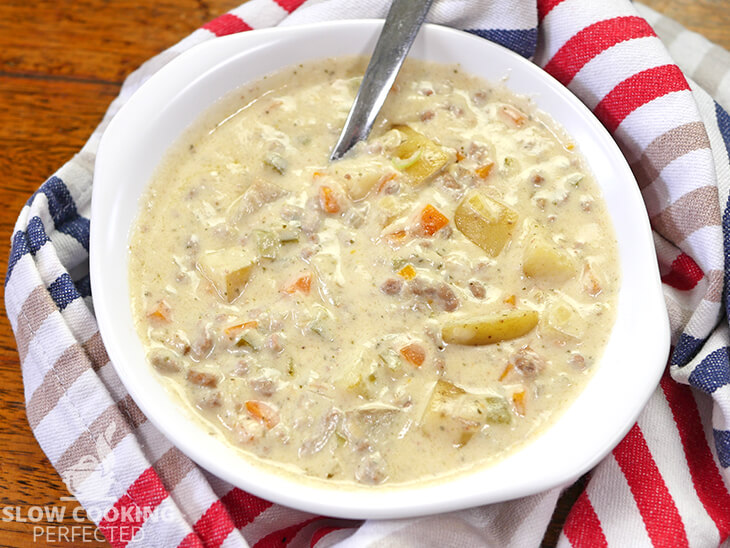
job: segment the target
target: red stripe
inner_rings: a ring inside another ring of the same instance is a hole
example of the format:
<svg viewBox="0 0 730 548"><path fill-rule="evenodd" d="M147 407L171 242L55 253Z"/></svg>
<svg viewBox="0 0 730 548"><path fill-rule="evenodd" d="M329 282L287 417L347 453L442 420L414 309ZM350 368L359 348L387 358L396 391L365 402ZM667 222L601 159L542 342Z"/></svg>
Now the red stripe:
<svg viewBox="0 0 730 548"><path fill-rule="evenodd" d="M538 17L540 21L555 7L564 0L538 0L537 4L538 12Z"/></svg>
<svg viewBox="0 0 730 548"><path fill-rule="evenodd" d="M193 532L189 533L178 546L177 548L205 548L197 535Z"/></svg>
<svg viewBox="0 0 730 548"><path fill-rule="evenodd" d="M298 532L311 523L324 518L318 516L304 521L298 524L293 525L273 532L259 540L252 548L282 548L287 546L291 542Z"/></svg>
<svg viewBox="0 0 730 548"><path fill-rule="evenodd" d="M563 532L573 548L607 548L608 544L604 534L598 517L587 495L585 489L578 498L571 509L563 528Z"/></svg>
<svg viewBox="0 0 730 548"><path fill-rule="evenodd" d="M585 64L602 52L619 43L627 40L656 35L644 18L633 16L627 16L601 21L584 28L572 37L562 46L545 66L544 69L566 86Z"/></svg>
<svg viewBox="0 0 730 548"><path fill-rule="evenodd" d="M233 522L235 528L240 528L251 522L264 511L273 505L272 503L259 498L237 488L234 488L225 495L221 500L225 506Z"/></svg>
<svg viewBox="0 0 730 548"><path fill-rule="evenodd" d="M253 29L239 17L233 14L226 13L210 21L201 27L213 33L217 36L223 36L237 33Z"/></svg>
<svg viewBox="0 0 730 548"><path fill-rule="evenodd" d="M132 484L125 493L104 516L99 524L99 528L114 548L123 548L131 541L133 536L142 526L147 518L162 501L169 495L154 468L150 467L145 470Z"/></svg>
<svg viewBox="0 0 730 548"><path fill-rule="evenodd" d="M648 534L654 547L680 548L689 546L684 525L674 502L658 469L639 426L635 424L626 436L614 450L613 454L626 479L643 520Z"/></svg>
<svg viewBox="0 0 730 548"><path fill-rule="evenodd" d="M698 410L689 386L679 384L665 374L660 382L677 426L682 443L695 490L706 511L717 527L721 544L730 534L730 494L725 486L706 439Z"/></svg>
<svg viewBox="0 0 730 548"><path fill-rule="evenodd" d="M304 3L305 0L275 0L278 5L279 5L288 12L291 13Z"/></svg>
<svg viewBox="0 0 730 548"><path fill-rule="evenodd" d="M693 289L704 276L704 274L700 268L692 258L684 253L680 253L671 264L671 270L661 278L663 282L677 289L684 290L688 290Z"/></svg>
<svg viewBox="0 0 730 548"><path fill-rule="evenodd" d="M327 535L333 532L348 528L346 527L325 526L318 529L314 532L311 538L310 544L310 548L315 548L315 545Z"/></svg>
<svg viewBox="0 0 730 548"><path fill-rule="evenodd" d="M193 526L193 530L198 536L206 548L218 548L228 536L234 528L234 524L224 505L220 500L216 500L206 511Z"/></svg>
<svg viewBox="0 0 730 548"><path fill-rule="evenodd" d="M674 63L645 70L633 75L619 84L604 97L594 110L595 115L602 121L609 131L613 132L626 117L637 108L657 98L672 92L689 89L687 82L678 67Z"/></svg>

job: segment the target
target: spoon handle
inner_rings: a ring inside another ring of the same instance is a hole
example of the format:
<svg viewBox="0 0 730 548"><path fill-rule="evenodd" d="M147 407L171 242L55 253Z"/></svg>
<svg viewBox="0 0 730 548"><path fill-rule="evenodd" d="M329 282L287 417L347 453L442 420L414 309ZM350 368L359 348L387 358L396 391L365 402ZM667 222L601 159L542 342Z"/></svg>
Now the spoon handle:
<svg viewBox="0 0 730 548"><path fill-rule="evenodd" d="M356 97L345 123L343 130L330 158L331 161L337 160L359 141L366 139L407 54L425 18L433 0L393 0L392 4Z"/></svg>

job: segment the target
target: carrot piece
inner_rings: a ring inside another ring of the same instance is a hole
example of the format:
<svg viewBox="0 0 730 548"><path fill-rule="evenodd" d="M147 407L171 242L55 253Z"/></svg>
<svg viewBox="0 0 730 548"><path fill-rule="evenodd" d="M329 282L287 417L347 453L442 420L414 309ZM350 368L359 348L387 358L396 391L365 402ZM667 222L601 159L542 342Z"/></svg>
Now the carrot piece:
<svg viewBox="0 0 730 548"><path fill-rule="evenodd" d="M409 264L402 268L398 273L400 276L407 280L411 280L412 279L416 276L416 272L412 265Z"/></svg>
<svg viewBox="0 0 730 548"><path fill-rule="evenodd" d="M475 171L478 176L483 179L487 178L491 172L495 162L490 162L478 167Z"/></svg>
<svg viewBox="0 0 730 548"><path fill-rule="evenodd" d="M522 126L525 122L527 120L527 116L518 109L510 105L504 105L501 109L502 113L514 123L518 127Z"/></svg>
<svg viewBox="0 0 730 548"><path fill-rule="evenodd" d="M378 186L377 192L380 193L384 188L387 183L392 180L397 176L397 174L393 172L387 174L382 176L379 181Z"/></svg>
<svg viewBox="0 0 730 548"><path fill-rule="evenodd" d="M509 374L513 369L515 367L510 363L508 363L498 379L500 382L504 380Z"/></svg>
<svg viewBox="0 0 730 548"><path fill-rule="evenodd" d="M521 391L516 392L512 394L512 399L515 409L517 413L524 416L526 411L526 392L523 388Z"/></svg>
<svg viewBox="0 0 730 548"><path fill-rule="evenodd" d="M458 151L456 153L456 161L457 163L460 162L466 158L466 157L462 152Z"/></svg>
<svg viewBox="0 0 730 548"><path fill-rule="evenodd" d="M404 230L401 230L391 233L385 235L385 237L391 244L395 244L399 243L407 236L407 232Z"/></svg>
<svg viewBox="0 0 730 548"><path fill-rule="evenodd" d="M306 272L297 277L296 279L284 287L283 291L289 294L293 294L299 291L305 294L309 294L311 289L312 273Z"/></svg>
<svg viewBox="0 0 730 548"><path fill-rule="evenodd" d="M246 410L251 416L263 424L267 429L271 429L279 423L279 414L274 408L263 402L252 400L245 401Z"/></svg>
<svg viewBox="0 0 730 548"><path fill-rule="evenodd" d="M235 332L244 329L256 329L258 326L258 321L253 320L251 321L243 322L243 323L230 326L224 329L224 331L228 336Z"/></svg>
<svg viewBox="0 0 730 548"><path fill-rule="evenodd" d="M326 212L332 214L340 212L341 208L334 191L328 186L322 185L319 190L319 197L321 208Z"/></svg>
<svg viewBox="0 0 730 548"><path fill-rule="evenodd" d="M570 151L574 150L575 146L575 144L573 143L567 143L565 146L566 149Z"/></svg>
<svg viewBox="0 0 730 548"><path fill-rule="evenodd" d="M163 322L171 322L171 309L168 304L164 300L160 300L154 308L146 315L152 320Z"/></svg>
<svg viewBox="0 0 730 548"><path fill-rule="evenodd" d="M425 360L426 355L424 350L422 346L416 343L412 343L400 349L400 354L409 362L417 367L421 366Z"/></svg>
<svg viewBox="0 0 730 548"><path fill-rule="evenodd" d="M325 175L325 172L321 171L314 171L313 174L313 179L316 179Z"/></svg>
<svg viewBox="0 0 730 548"><path fill-rule="evenodd" d="M512 306L516 306L516 296L513 294L503 299L503 302Z"/></svg>
<svg viewBox="0 0 730 548"><path fill-rule="evenodd" d="M431 204L427 204L420 214L420 225L423 233L430 236L448 224L449 220Z"/></svg>

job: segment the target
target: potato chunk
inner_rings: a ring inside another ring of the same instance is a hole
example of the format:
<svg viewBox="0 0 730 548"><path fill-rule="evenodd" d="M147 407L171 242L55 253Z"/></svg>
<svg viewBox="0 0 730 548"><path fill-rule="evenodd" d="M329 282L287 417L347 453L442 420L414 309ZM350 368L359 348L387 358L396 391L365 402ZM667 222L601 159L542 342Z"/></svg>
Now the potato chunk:
<svg viewBox="0 0 730 548"><path fill-rule="evenodd" d="M556 283L565 282L576 274L576 268L574 262L568 253L560 248L550 240L542 228L535 224L528 233L528 239L523 261L523 271L526 276L545 280Z"/></svg>
<svg viewBox="0 0 730 548"><path fill-rule="evenodd" d="M454 220L456 226L466 237L493 257L497 256L513 236L518 219L518 214L509 207L479 191L474 191L465 197L456 209Z"/></svg>
<svg viewBox="0 0 730 548"><path fill-rule="evenodd" d="M498 314L476 318L452 321L445 324L442 329L442 337L444 341L451 344L474 345L486 345L517 338L529 333L538 323L539 315L537 311L531 310L511 310Z"/></svg>
<svg viewBox="0 0 730 548"><path fill-rule="evenodd" d="M393 166L387 163L387 159L369 155L359 155L354 157L346 157L333 164L331 169L351 200L359 200L363 198L375 187L383 181L394 177L397 173Z"/></svg>
<svg viewBox="0 0 730 548"><path fill-rule="evenodd" d="M234 301L242 292L250 277L254 262L250 256L245 250L238 248L227 248L206 253L199 258L198 267L201 272L213 285L221 298L229 303Z"/></svg>
<svg viewBox="0 0 730 548"><path fill-rule="evenodd" d="M452 158L448 151L422 134L405 125L398 125L393 128L405 136L395 150L394 164L402 171L408 175L409 182L413 185L418 185L426 181L441 170Z"/></svg>
<svg viewBox="0 0 730 548"><path fill-rule="evenodd" d="M573 338L579 338L583 336L585 332L585 323L583 318L574 305L564 298L557 297L550 302L546 310L546 321L548 329L552 330L561 335L566 335Z"/></svg>
<svg viewBox="0 0 730 548"><path fill-rule="evenodd" d="M421 422L422 429L431 435L446 435L454 445L461 446L468 442L483 424L508 424L512 418L508 402L504 397L493 394L482 394L472 393L447 381L438 379Z"/></svg>

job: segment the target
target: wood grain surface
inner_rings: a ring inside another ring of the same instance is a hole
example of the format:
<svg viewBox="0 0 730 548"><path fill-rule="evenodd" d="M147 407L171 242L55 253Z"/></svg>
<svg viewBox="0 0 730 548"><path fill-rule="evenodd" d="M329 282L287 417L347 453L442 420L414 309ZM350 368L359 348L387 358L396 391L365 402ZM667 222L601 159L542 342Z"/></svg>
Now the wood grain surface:
<svg viewBox="0 0 730 548"><path fill-rule="evenodd" d="M0 200L0 238L6 245L0 255L0 271L6 272L10 238L16 216L33 191L84 144L119 89L124 77L149 57L171 45L207 21L239 4L241 0L115 0L37 1L5 0L0 6ZM24 547L36 544L52 546L107 546L89 521L77 521L85 514L76 510L77 502L64 499L70 495L33 436L26 421L21 370L12 332L5 314L3 299L0 334L0 546ZM649 0L647 4L730 49L730 0ZM545 546L554 546L567 511L580 489L575 487L564 494L545 540ZM62 507L66 514L61 523L42 518L38 523L24 521L32 507Z"/></svg>

